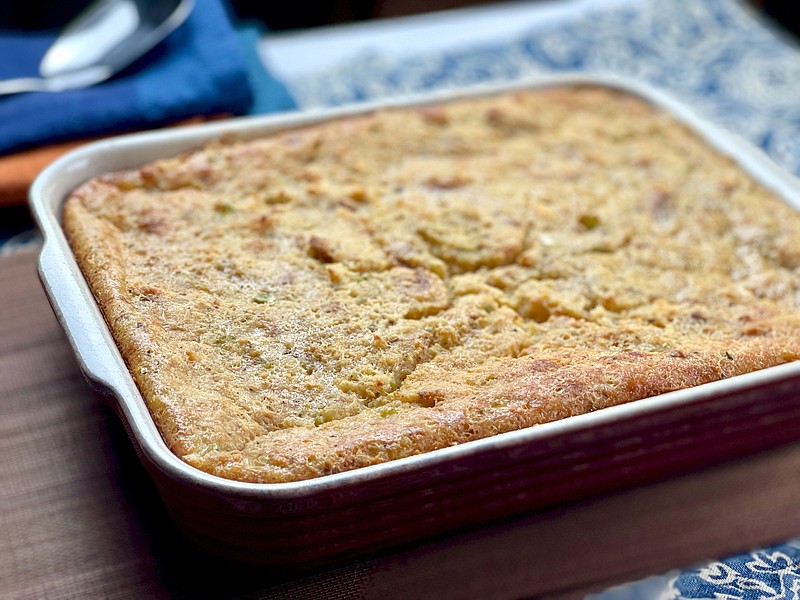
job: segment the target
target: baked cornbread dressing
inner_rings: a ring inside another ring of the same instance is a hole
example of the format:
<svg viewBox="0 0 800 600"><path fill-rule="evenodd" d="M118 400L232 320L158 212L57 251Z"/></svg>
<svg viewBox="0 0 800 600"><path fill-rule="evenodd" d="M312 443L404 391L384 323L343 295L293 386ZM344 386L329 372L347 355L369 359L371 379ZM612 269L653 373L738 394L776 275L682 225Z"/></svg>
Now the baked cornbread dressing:
<svg viewBox="0 0 800 600"><path fill-rule="evenodd" d="M65 204L64 224L76 256L168 447L187 463L222 477L252 482L282 482L306 479L387 461L761 369L800 358L800 215L664 112L625 92L590 86L528 91L417 108L385 110L246 142L221 143L130 171L93 179L75 191Z"/></svg>

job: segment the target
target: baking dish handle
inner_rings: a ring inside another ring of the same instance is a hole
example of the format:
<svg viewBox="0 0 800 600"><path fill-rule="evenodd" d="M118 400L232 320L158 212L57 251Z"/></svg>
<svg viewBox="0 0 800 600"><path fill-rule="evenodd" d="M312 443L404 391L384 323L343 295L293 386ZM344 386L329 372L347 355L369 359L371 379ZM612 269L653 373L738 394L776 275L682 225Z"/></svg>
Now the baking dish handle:
<svg viewBox="0 0 800 600"><path fill-rule="evenodd" d="M57 243L67 244L65 240L50 240L46 239L39 257L39 276L54 313L61 324L76 355L83 373L93 386L105 392L118 393L135 386L130 378L126 378L127 371L111 335L77 264L69 259L70 255L55 247Z"/></svg>

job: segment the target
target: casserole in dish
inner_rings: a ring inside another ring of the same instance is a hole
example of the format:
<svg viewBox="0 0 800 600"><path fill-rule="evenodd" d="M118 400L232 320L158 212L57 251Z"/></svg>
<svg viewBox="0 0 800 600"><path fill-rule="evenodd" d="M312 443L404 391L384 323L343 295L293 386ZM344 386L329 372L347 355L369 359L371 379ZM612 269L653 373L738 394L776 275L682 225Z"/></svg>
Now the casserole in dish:
<svg viewBox="0 0 800 600"><path fill-rule="evenodd" d="M46 240L41 259L42 279L90 382L112 399L177 520L191 534L227 554L264 562L304 560L375 547L564 500L792 438L797 400L799 250L796 182L771 163L652 90L617 81L561 78L522 85L315 114L268 117L117 139L84 148L53 165L32 189L32 203Z"/></svg>

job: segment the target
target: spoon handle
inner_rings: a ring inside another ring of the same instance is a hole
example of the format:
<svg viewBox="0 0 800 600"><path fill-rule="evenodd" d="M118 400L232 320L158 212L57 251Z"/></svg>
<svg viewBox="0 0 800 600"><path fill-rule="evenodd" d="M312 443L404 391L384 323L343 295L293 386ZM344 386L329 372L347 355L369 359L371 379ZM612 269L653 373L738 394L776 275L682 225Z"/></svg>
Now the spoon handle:
<svg viewBox="0 0 800 600"><path fill-rule="evenodd" d="M20 93L24 92L39 91L46 89L46 82L44 79L31 77L29 78L19 78L4 80L0 81L0 96Z"/></svg>
<svg viewBox="0 0 800 600"><path fill-rule="evenodd" d="M32 91L49 92L55 92L92 86L109 78L113 73L108 66L100 65L57 76L40 78L32 77L0 80L0 96Z"/></svg>

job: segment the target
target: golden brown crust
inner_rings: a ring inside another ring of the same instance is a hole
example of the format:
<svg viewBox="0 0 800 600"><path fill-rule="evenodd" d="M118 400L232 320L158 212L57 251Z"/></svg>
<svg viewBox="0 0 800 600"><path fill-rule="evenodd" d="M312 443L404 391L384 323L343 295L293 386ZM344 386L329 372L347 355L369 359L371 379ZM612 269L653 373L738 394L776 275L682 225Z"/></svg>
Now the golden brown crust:
<svg viewBox="0 0 800 600"><path fill-rule="evenodd" d="M800 216L669 117L632 96L591 86L519 93L416 109L385 111L245 143L216 145L134 170L94 179L75 191L64 206L64 225L78 260L165 441L186 462L223 477L256 482L294 481L374 464L761 369L800 358Z"/></svg>

